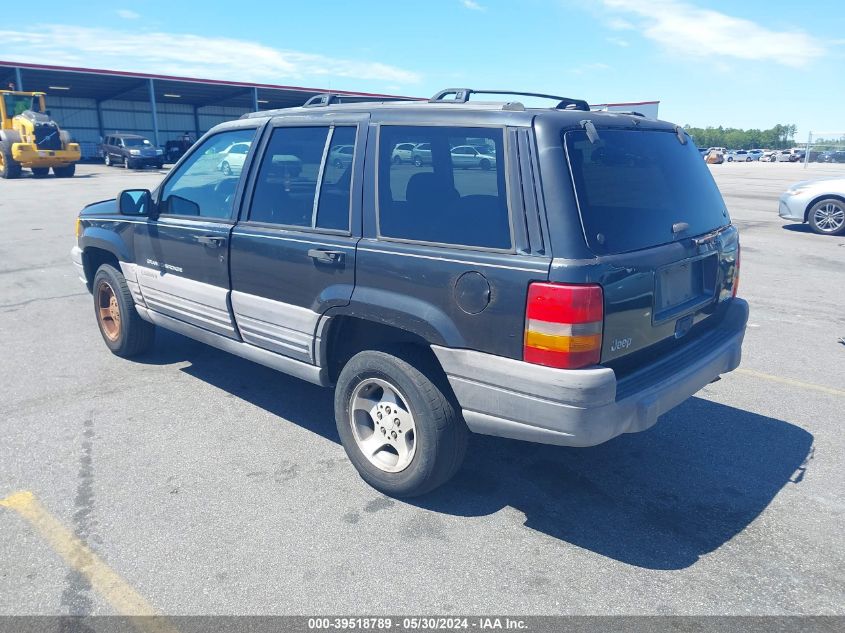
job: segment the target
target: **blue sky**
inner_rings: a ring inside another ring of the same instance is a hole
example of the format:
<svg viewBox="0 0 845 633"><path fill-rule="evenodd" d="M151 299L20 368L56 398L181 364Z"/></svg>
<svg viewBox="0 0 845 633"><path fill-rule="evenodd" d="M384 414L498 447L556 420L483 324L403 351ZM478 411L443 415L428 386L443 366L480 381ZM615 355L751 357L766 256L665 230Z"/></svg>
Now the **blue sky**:
<svg viewBox="0 0 845 633"><path fill-rule="evenodd" d="M671 0L462 0L322 2L162 2L157 0L60 2L45 1L14 30L9 20L0 31L1 60L91 67L236 80L428 96L445 87L502 87L583 97L592 103L661 100L660 117L682 124L767 128L777 123L796 123L801 139L809 132L845 132L845 3L840 0L751 0L735 1Z"/></svg>

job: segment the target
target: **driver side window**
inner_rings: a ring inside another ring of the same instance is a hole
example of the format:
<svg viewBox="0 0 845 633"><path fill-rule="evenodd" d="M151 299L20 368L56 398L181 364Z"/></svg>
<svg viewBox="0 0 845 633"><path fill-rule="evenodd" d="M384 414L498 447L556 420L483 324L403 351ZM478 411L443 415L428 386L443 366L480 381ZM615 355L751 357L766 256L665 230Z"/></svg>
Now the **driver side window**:
<svg viewBox="0 0 845 633"><path fill-rule="evenodd" d="M249 128L222 132L206 139L179 168L163 187L160 204L160 214L165 215L191 216L224 219L229 219L232 215L235 194L245 162L246 155L256 135L256 129Z"/></svg>

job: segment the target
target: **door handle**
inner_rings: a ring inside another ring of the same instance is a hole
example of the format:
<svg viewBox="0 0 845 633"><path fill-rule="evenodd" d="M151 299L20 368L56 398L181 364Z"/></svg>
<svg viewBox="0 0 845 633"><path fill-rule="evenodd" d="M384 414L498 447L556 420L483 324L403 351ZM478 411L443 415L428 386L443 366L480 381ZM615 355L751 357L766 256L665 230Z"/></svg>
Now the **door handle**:
<svg viewBox="0 0 845 633"><path fill-rule="evenodd" d="M201 244L207 247L212 248L217 248L221 246L225 242L225 238L223 237L211 235L201 235L199 236L195 236L195 240Z"/></svg>
<svg viewBox="0 0 845 633"><path fill-rule="evenodd" d="M310 249L307 253L309 257L315 260L315 262L339 266L344 263L345 255L342 251L327 250L321 249Z"/></svg>

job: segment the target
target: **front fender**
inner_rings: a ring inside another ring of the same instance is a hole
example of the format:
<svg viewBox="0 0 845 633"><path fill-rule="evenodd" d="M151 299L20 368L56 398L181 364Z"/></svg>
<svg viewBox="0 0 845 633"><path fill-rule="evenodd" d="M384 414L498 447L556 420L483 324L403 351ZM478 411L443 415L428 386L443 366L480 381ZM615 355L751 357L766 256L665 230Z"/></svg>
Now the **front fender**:
<svg viewBox="0 0 845 633"><path fill-rule="evenodd" d="M129 245L116 233L112 230L96 226L89 226L84 229L82 234L79 239L78 244L79 248L84 252L90 248L96 248L107 251L113 255L121 262L134 262Z"/></svg>

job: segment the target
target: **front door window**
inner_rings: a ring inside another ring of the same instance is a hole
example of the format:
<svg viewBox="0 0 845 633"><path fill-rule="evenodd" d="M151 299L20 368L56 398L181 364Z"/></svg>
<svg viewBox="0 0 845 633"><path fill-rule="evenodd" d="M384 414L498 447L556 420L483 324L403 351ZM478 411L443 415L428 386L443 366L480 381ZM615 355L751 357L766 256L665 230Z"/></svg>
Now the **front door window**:
<svg viewBox="0 0 845 633"><path fill-rule="evenodd" d="M247 154L256 134L256 130L251 128L223 132L210 137L180 166L178 170L165 184L162 190L159 212L163 215L189 216L222 219L229 219L232 215L234 199L240 175Z"/></svg>

